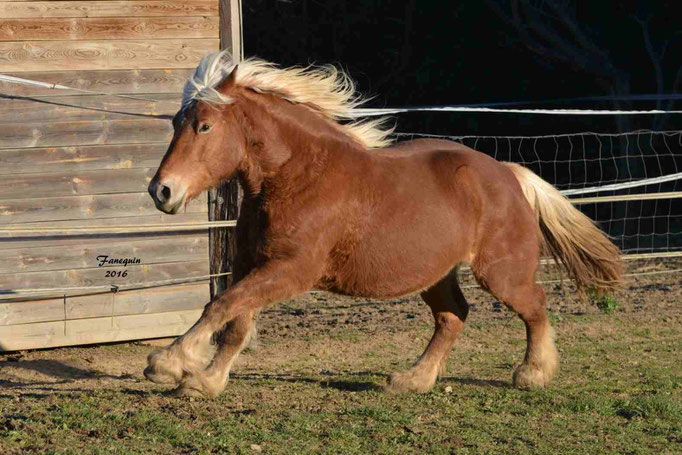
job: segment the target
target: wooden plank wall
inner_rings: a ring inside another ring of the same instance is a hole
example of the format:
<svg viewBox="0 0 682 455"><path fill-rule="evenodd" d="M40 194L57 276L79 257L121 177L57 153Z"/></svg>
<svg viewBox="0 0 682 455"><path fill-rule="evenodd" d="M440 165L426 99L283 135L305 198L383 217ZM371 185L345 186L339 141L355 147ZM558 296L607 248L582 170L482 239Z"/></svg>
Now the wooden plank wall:
<svg viewBox="0 0 682 455"><path fill-rule="evenodd" d="M185 213L170 217L157 211L145 190L165 151L173 130L170 121L149 116L175 114L184 81L203 55L219 48L219 0L119 1L13 1L0 1L0 73L106 93L131 94L146 100L134 100L11 84L0 82L0 226L77 226L150 224L207 221L207 204L205 196L189 204ZM40 299L26 300L17 290L127 284L208 275L208 234L205 229L187 232L163 232L139 234L19 235L0 234L0 351L177 335L185 331L198 317L210 294L207 282L121 292L63 297L70 291L45 291ZM140 258L141 264L113 268L127 271L127 277L105 278L106 268L97 266L99 255Z"/></svg>

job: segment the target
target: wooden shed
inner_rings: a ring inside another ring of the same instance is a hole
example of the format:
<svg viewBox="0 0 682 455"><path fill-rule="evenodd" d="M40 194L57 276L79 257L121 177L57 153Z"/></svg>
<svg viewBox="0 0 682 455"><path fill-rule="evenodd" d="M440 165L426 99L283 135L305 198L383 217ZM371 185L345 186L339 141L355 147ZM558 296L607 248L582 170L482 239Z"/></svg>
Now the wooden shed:
<svg viewBox="0 0 682 455"><path fill-rule="evenodd" d="M0 82L0 228L84 228L96 226L168 225L158 231L132 232L85 231L0 233L0 350L14 350L179 335L195 322L209 298L209 280L186 282L209 274L208 229L169 230L168 224L207 222L206 196L189 204L185 213L169 216L157 211L145 190L166 149L172 133L171 121L155 116L175 114L184 81L203 55L220 47L232 43L235 0L81 1L0 1L0 74L98 92L132 95L134 99ZM112 259L139 259L128 264L101 264L102 255ZM147 283L184 281L178 284L149 287ZM137 289L111 292L128 287Z"/></svg>

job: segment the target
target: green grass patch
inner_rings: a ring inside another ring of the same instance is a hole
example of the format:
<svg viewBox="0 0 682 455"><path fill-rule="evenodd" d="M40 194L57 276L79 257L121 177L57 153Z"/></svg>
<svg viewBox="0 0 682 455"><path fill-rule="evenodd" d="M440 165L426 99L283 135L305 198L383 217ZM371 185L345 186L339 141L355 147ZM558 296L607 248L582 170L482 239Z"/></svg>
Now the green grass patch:
<svg viewBox="0 0 682 455"><path fill-rule="evenodd" d="M392 396L381 391L389 371L408 367L428 340L428 329L368 336L355 329L338 330L333 338L309 332L310 343L300 344L284 372L237 373L222 396L215 400L177 399L137 378L121 380L123 385L105 381L92 390L84 390L76 379L63 390L42 384L0 392L0 454L195 454L231 453L304 454L414 454L669 454L682 452L682 368L678 359L682 348L682 329L678 323L667 324L664 332L658 319L639 319L622 314L564 315L556 321L561 357L560 372L554 383L544 389L524 391L511 388L513 366L523 358L524 336L520 322L500 318L481 321L471 330L468 326L449 360L448 371L429 393ZM331 343L359 343L356 350L346 350L342 358L329 351ZM128 351L113 346L102 349L122 356ZM129 352L133 357L145 353L139 346ZM255 359L263 355L263 349L247 354Z"/></svg>

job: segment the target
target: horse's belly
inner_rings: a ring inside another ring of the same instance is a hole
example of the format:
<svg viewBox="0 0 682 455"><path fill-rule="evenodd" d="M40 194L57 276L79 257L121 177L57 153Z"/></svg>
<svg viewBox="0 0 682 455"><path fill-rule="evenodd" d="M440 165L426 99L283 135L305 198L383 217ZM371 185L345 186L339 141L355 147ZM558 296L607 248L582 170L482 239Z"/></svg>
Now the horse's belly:
<svg viewBox="0 0 682 455"><path fill-rule="evenodd" d="M413 293L428 288L437 282L456 265L469 259L470 243L465 235L458 235L453 225L447 231L432 228L422 232L418 229L394 230L390 232L380 231L375 235L356 245L349 251L332 260L332 267L320 287L331 291L349 295L377 298L390 298Z"/></svg>

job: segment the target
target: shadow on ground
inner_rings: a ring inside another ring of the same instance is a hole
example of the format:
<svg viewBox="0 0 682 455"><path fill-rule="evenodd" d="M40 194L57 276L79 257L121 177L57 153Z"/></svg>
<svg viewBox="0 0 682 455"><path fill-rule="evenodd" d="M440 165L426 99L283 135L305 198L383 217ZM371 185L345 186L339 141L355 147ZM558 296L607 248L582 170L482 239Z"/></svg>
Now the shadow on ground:
<svg viewBox="0 0 682 455"><path fill-rule="evenodd" d="M128 380L135 377L129 374L115 375L110 375L94 370L78 368L60 361L45 359L38 359L36 360L8 360L0 362L0 370L22 370L28 374L19 374L19 378L6 379L0 378L0 387L10 388L43 385L65 384L84 379L97 379ZM44 380L45 376L55 379L54 381L48 381ZM30 378L25 376L33 376L36 378Z"/></svg>

